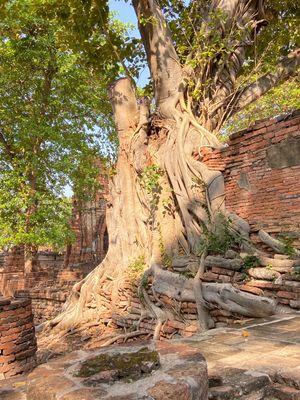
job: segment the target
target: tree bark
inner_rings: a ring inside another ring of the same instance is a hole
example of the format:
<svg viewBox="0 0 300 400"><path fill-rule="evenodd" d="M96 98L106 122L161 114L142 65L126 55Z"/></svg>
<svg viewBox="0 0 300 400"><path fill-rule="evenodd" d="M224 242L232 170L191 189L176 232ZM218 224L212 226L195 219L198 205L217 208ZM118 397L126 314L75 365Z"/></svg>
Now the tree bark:
<svg viewBox="0 0 300 400"><path fill-rule="evenodd" d="M175 104L179 93L183 91L182 82L182 68L177 54L173 45L170 31L164 17L155 0L133 0L133 5L138 19L140 31L147 56L148 64L153 82L154 87L155 99L157 110L163 116L173 118L172 109L170 105L171 100Z"/></svg>
<svg viewBox="0 0 300 400"><path fill-rule="evenodd" d="M63 313L50 322L51 327L56 326L56 330L69 329L96 319L100 321L111 319L114 314L120 313L120 294L128 276L128 271L139 262L139 268L144 270L139 291L144 310L140 318L151 317L157 321L153 336L158 340L163 322L176 317L160 303L159 307L150 298L143 284L152 279L153 297L157 293L166 295L179 301L195 301L198 309L199 328L202 332L212 325L209 315L210 304L221 307L229 311L247 316L263 316L271 314L275 309L275 304L267 299L250 296L228 285L210 284L203 284L202 280L206 265L212 260L203 252L201 258L198 252L199 241L205 229L218 230L219 213L224 210L224 183L221 172L211 171L199 160L195 160L192 155L196 146L209 145L212 135L198 124L188 112L179 108L173 108L174 120L162 118L153 119L150 124L150 134L140 124L139 109L129 79L125 78L114 83L110 88L110 95L119 137L119 152L115 175L110 183L110 198L107 208L107 224L109 236L109 249L104 261L82 281L75 285L71 296L65 305ZM193 259L199 264L195 279L183 280L173 269L180 259ZM147 168L154 168L156 183L149 192L144 174ZM227 262L225 267L238 269L241 263ZM154 128L158 135L151 133ZM167 267L173 271L165 271Z"/></svg>

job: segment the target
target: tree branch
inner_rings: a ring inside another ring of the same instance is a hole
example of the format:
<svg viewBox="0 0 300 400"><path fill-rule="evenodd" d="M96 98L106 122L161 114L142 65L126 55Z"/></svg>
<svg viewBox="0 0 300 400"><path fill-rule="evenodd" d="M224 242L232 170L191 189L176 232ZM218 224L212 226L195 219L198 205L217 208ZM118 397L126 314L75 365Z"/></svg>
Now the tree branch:
<svg viewBox="0 0 300 400"><path fill-rule="evenodd" d="M228 100L232 99L235 88L236 81L242 66L245 60L246 50L253 42L259 30L266 22L264 18L263 0L215 0L208 3L204 14L202 11L202 4L199 4L199 11L195 14L199 21L202 25L202 29L205 33L204 47L200 42L200 55L206 48L210 48L213 54L207 61L204 59L199 70L198 74L203 90L203 96L198 107L201 114L200 121L207 129L211 131L219 129L219 123L222 119L228 103ZM215 47L213 44L217 38L223 46ZM207 86L207 80L209 76L211 80L211 84Z"/></svg>
<svg viewBox="0 0 300 400"><path fill-rule="evenodd" d="M155 0L133 0L133 4L139 23L139 28L144 46L147 54L147 58L154 86L156 105L160 112L165 115L170 111L170 102L168 107L163 107L166 100L170 101L170 97L176 96L181 89L180 84L182 80L182 69L176 52L172 42L171 35L164 17Z"/></svg>
<svg viewBox="0 0 300 400"><path fill-rule="evenodd" d="M134 131L138 122L139 115L137 103L136 99L131 83L130 78L121 78L113 83L109 88L109 93L110 101L112 105L116 127L119 134L119 139L122 141L123 135L127 135L129 130L131 129Z"/></svg>
<svg viewBox="0 0 300 400"><path fill-rule="evenodd" d="M258 99L263 95L276 86L293 75L297 69L300 65L300 47L292 52L278 63L276 72L270 72L264 75L254 82L245 88L237 92L234 99L232 103L233 105L229 110L227 118L231 116L247 106Z"/></svg>

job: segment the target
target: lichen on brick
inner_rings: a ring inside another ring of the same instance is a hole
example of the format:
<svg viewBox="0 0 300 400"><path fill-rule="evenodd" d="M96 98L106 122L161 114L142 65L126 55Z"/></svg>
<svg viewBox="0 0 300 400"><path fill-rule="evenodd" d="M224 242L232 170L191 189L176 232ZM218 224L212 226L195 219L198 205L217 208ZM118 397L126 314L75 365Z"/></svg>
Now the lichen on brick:
<svg viewBox="0 0 300 400"><path fill-rule="evenodd" d="M79 370L76 374L76 377L87 378L105 371L114 371L115 380L121 379L124 380L135 380L141 378L158 369L160 366L159 356L157 352L146 347L145 347L135 352L108 354L102 354L91 358L81 363Z"/></svg>

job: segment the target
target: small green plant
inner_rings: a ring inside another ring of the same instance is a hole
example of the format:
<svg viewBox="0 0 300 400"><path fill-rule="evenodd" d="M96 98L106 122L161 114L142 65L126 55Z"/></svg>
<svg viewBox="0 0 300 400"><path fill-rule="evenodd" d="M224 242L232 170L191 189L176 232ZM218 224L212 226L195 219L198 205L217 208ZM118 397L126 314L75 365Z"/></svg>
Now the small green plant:
<svg viewBox="0 0 300 400"><path fill-rule="evenodd" d="M184 272L180 272L180 276L181 275L189 279L193 279L195 276L197 274L191 271L182 271Z"/></svg>
<svg viewBox="0 0 300 400"><path fill-rule="evenodd" d="M234 246L238 246L240 243L240 238L234 234L231 228L231 222L229 218L220 213L217 218L217 226L213 223L209 228L203 225L203 234L197 249L197 253L201 254L205 251L211 254L225 254L227 250Z"/></svg>
<svg viewBox="0 0 300 400"><path fill-rule="evenodd" d="M243 271L247 271L248 269L258 267L260 264L259 258L257 256L253 255L247 255L243 260L243 262L241 270Z"/></svg>
<svg viewBox="0 0 300 400"><path fill-rule="evenodd" d="M162 175L162 170L156 165L154 164L149 166L144 169L141 175L141 181L142 185L146 191L149 195L153 194L154 192L158 192L159 190L160 184L159 186L159 181Z"/></svg>
<svg viewBox="0 0 300 400"><path fill-rule="evenodd" d="M149 287L148 286L148 277L144 275L143 276L141 281L141 285L145 288Z"/></svg>
<svg viewBox="0 0 300 400"><path fill-rule="evenodd" d="M294 271L291 271L291 275L293 279L298 281L299 279L300 281L300 271L296 270L292 270Z"/></svg>
<svg viewBox="0 0 300 400"><path fill-rule="evenodd" d="M136 273L143 272L145 268L146 264L145 263L145 259L143 255L142 255L134 259L132 263L128 265L128 268L130 272L134 272Z"/></svg>
<svg viewBox="0 0 300 400"><path fill-rule="evenodd" d="M245 272L245 269L244 272L242 272L238 281L240 281L246 283L250 280L250 279L249 275Z"/></svg>
<svg viewBox="0 0 300 400"><path fill-rule="evenodd" d="M289 256L290 257L294 256L295 254L295 250L293 246L293 243L296 238L300 235L295 232L283 232L278 236L279 240L283 243L284 248L283 250L284 254Z"/></svg>
<svg viewBox="0 0 300 400"><path fill-rule="evenodd" d="M273 266L271 263L269 263L266 265L266 269L271 270L272 270Z"/></svg>
<svg viewBox="0 0 300 400"><path fill-rule="evenodd" d="M162 188L160 184L160 179L162 175L162 170L156 165L154 164L149 166L144 169L141 175L141 185L145 190L149 198L150 212L149 224L153 226L155 212L157 208L159 201Z"/></svg>
<svg viewBox="0 0 300 400"><path fill-rule="evenodd" d="M159 234L159 245L162 262L162 263L166 268L170 269L172 266L172 261L166 250L165 246L164 245L162 235L161 228L160 224L158 224Z"/></svg>

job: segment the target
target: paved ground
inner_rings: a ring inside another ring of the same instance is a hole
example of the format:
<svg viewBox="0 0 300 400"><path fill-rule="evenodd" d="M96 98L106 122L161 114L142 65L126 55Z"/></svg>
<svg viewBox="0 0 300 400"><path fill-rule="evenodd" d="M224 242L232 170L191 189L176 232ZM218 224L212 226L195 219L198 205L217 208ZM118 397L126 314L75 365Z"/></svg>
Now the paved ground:
<svg viewBox="0 0 300 400"><path fill-rule="evenodd" d="M209 372L214 373L221 368L227 367L231 367L252 369L267 373L277 372L278 370L291 369L299 374L300 381L300 313L296 313L283 316L274 316L264 319L253 320L242 326L230 328L221 328L210 331L204 335L197 335L189 339L179 340L190 345L200 348L202 353L207 360Z"/></svg>
<svg viewBox="0 0 300 400"><path fill-rule="evenodd" d="M263 399L300 400L300 313L289 314L250 321L242 326L236 326L216 329L204 334L187 339L180 339L171 341L187 344L200 350L206 359L212 387L209 395L209 399L241 399L258 400ZM24 392L27 385L25 376L7 381L0 381L0 400L20 400L26 399ZM272 392L266 396L265 388L269 381L272 385ZM237 389L243 386L243 393Z"/></svg>

